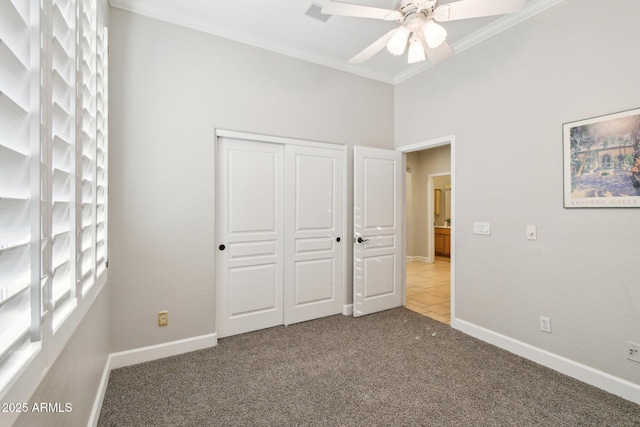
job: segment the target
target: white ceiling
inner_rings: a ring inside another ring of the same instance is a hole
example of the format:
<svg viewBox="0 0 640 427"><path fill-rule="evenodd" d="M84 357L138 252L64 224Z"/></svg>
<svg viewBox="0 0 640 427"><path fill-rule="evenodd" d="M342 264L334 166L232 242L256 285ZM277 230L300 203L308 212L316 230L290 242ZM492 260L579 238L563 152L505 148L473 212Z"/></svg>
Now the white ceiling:
<svg viewBox="0 0 640 427"><path fill-rule="evenodd" d="M400 57L394 56L383 50L371 60L361 65L350 65L347 61L398 24L393 22L359 18L332 16L326 23L304 14L313 3L321 7L325 0L252 0L234 1L212 0L109 0L112 6L258 47L385 82L396 84L433 66L427 61L409 66L406 61L406 54ZM563 0L529 0L523 11L510 15L447 22L443 24L448 32L448 40L455 52L459 53L557 4ZM345 2L389 9L395 9L400 0L339 0ZM440 4L449 3L455 0L440 0Z"/></svg>

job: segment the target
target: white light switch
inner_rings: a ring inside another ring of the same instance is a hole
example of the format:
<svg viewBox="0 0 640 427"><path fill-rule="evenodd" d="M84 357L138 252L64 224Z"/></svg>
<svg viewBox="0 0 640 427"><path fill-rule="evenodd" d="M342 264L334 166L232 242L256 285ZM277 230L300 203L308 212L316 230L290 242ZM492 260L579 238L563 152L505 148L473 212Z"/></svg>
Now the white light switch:
<svg viewBox="0 0 640 427"><path fill-rule="evenodd" d="M490 223L486 222L474 222L474 234L486 235L490 235Z"/></svg>
<svg viewBox="0 0 640 427"><path fill-rule="evenodd" d="M537 240L537 231L536 226L532 225L528 225L526 228L526 233L528 241L529 240Z"/></svg>

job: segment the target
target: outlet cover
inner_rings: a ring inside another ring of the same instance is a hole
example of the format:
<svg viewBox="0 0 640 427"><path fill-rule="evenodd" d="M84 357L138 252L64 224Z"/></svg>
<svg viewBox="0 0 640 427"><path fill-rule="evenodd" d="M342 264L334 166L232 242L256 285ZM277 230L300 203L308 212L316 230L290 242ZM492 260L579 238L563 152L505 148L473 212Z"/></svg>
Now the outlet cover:
<svg viewBox="0 0 640 427"><path fill-rule="evenodd" d="M158 326L166 326L169 324L168 311L160 311L162 312L158 312Z"/></svg>
<svg viewBox="0 0 640 427"><path fill-rule="evenodd" d="M627 359L640 363L640 345L635 343L627 342L626 345L626 354Z"/></svg>
<svg viewBox="0 0 640 427"><path fill-rule="evenodd" d="M550 318L548 317L541 316L540 319L540 330L549 333L551 333L551 329Z"/></svg>

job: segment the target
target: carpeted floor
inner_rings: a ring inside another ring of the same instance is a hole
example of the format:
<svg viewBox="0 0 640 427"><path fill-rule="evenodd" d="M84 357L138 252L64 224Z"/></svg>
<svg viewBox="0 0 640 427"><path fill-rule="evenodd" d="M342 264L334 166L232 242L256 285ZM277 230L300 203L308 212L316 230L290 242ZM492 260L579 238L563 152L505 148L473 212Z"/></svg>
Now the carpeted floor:
<svg viewBox="0 0 640 427"><path fill-rule="evenodd" d="M273 328L219 340L217 347L115 370L111 374L98 426L640 426L640 406L568 377L470 337L443 324L403 308L399 308L359 318L340 315L284 327Z"/></svg>

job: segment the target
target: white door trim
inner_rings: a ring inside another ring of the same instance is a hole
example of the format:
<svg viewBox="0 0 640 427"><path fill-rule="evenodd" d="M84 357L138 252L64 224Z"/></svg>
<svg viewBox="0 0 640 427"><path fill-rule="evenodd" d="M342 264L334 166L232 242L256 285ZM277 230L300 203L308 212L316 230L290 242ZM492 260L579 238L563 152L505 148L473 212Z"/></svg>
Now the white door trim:
<svg viewBox="0 0 640 427"><path fill-rule="evenodd" d="M455 135L449 135L413 144L396 147L396 150L405 154L410 152L439 147L440 146L450 145L451 149L451 166L450 170L452 191L451 189L451 213L452 223L450 240L451 258L450 278L451 280L451 323L454 328L456 323L455 308L455 238L457 222L455 219L455 214L456 210L455 205L456 195L455 169L455 162L456 158L455 153ZM403 238L405 243L402 247L406 246L406 234ZM406 287L406 283L403 283L403 287ZM433 212L432 208L429 212ZM405 281L406 277L402 279Z"/></svg>
<svg viewBox="0 0 640 427"><path fill-rule="evenodd" d="M351 237L347 235L348 201L348 189L349 183L348 174L348 157L347 144L314 141L237 131L218 128L214 128L213 147L213 167L214 177L218 175L217 166L218 138L223 137L238 139L247 139L251 141L322 148L342 151L343 164L342 169L343 180L342 213L342 233L344 244L341 249L343 262L346 263L347 257L347 248L350 248ZM348 270L345 263L342 273L342 289L338 291L341 296L341 303L344 315L352 315L349 311L352 304L348 302L348 287L352 282L348 276ZM217 198L220 190L218 180L215 178L214 189L215 194L213 206L214 236L214 245L217 252L217 225L219 204ZM214 297L216 302L213 306L214 332L218 333L218 326L215 321L217 314L215 310L219 295L216 282L214 285ZM215 257L212 261L214 272L218 272Z"/></svg>
<svg viewBox="0 0 640 427"><path fill-rule="evenodd" d="M220 129L215 129L216 142L218 137L226 137L236 139L244 139L259 142L266 142L286 145L290 144L304 146L340 150L342 149L346 155L346 145L337 143L333 143L314 141L299 139L251 133L228 130Z"/></svg>

